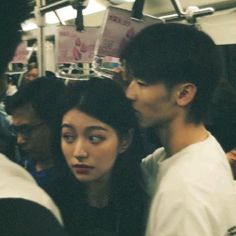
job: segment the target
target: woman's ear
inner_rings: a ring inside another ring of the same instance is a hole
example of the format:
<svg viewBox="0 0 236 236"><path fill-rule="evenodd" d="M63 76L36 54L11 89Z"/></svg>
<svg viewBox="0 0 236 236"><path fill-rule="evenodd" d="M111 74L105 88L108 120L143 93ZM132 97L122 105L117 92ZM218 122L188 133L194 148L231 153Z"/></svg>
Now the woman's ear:
<svg viewBox="0 0 236 236"><path fill-rule="evenodd" d="M119 145L118 152L120 154L126 151L132 142L133 138L133 129L131 129L129 130L127 135L121 138Z"/></svg>

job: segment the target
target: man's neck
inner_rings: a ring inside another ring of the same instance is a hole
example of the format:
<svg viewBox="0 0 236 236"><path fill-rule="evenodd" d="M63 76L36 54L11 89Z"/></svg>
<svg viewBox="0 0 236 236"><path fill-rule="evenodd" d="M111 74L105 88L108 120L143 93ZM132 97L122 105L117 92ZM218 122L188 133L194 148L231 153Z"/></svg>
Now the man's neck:
<svg viewBox="0 0 236 236"><path fill-rule="evenodd" d="M165 149L167 153L167 156L171 156L176 153L190 145L199 142L203 141L208 137L208 133L205 127L202 123L198 124L188 123L174 122L168 126L163 127L159 128L156 128L157 135L160 137L161 142Z"/></svg>

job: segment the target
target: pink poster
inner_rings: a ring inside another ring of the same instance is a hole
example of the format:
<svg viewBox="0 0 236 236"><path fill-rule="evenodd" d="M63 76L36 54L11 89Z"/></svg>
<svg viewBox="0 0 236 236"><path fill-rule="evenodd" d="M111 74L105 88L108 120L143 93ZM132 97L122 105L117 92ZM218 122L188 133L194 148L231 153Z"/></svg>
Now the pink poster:
<svg viewBox="0 0 236 236"><path fill-rule="evenodd" d="M75 26L59 26L57 30L56 37L56 62L57 64L66 63L89 63L93 61L95 45L97 39L98 33L98 28L94 28L90 27L89 28L85 28L85 31L79 32L76 31Z"/></svg>
<svg viewBox="0 0 236 236"><path fill-rule="evenodd" d="M27 43L28 42L24 41L20 43L17 48L15 52L15 54L11 62L14 63L18 63L27 64L27 58L28 54L27 47Z"/></svg>
<svg viewBox="0 0 236 236"><path fill-rule="evenodd" d="M109 7L107 11L100 37L97 46L97 55L102 57L107 56L119 57L120 52L131 38L144 27L156 23L162 23L162 21L156 18L148 16L144 16L143 21L132 20L130 17L131 13L130 11L113 7Z"/></svg>

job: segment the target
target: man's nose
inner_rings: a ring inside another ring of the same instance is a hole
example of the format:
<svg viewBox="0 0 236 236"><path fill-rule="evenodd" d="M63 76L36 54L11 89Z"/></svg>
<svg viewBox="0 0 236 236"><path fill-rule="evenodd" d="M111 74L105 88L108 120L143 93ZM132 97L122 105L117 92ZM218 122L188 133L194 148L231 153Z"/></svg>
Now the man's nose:
<svg viewBox="0 0 236 236"><path fill-rule="evenodd" d="M16 140L17 144L19 144L20 145L25 143L26 142L26 138L24 137L25 136L19 133L16 135Z"/></svg>
<svg viewBox="0 0 236 236"><path fill-rule="evenodd" d="M133 81L135 80L131 81L129 85L127 86L126 91L126 97L131 100L132 100L132 101L136 99L136 92L137 86L135 81Z"/></svg>

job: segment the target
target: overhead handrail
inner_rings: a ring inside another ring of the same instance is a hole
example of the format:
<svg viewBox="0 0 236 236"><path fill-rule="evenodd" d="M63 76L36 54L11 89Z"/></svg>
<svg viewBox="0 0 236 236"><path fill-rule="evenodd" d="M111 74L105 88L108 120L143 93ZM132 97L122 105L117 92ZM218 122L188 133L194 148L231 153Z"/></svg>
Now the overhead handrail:
<svg viewBox="0 0 236 236"><path fill-rule="evenodd" d="M170 21L181 20L186 19L185 13L182 8L180 4L181 3L174 1L176 2L172 2L177 13L172 13L160 16L158 16L158 18L164 21ZM232 0L230 1L218 3L213 3L211 4L211 8L215 10L213 11L221 11L230 9L236 7L236 1L234 0ZM200 10L198 7L198 11L194 13L196 17L207 15L207 12L205 12L205 8L209 8L208 5L201 5L202 7ZM189 10L188 13L189 14L190 14ZM187 11L188 7L186 10Z"/></svg>
<svg viewBox="0 0 236 236"><path fill-rule="evenodd" d="M177 12L178 18L182 19L186 19L189 23L196 23L196 18L202 16L213 14L215 11L215 9L211 7L203 8L200 9L199 7L195 6L190 6L186 8L186 11L184 11L179 1L180 0L171 0L171 2L176 12Z"/></svg>
<svg viewBox="0 0 236 236"><path fill-rule="evenodd" d="M43 5L40 9L41 13L44 14L48 12L56 10L60 8L65 7L69 5L71 5L71 1L69 0L62 0L57 2L44 6Z"/></svg>

